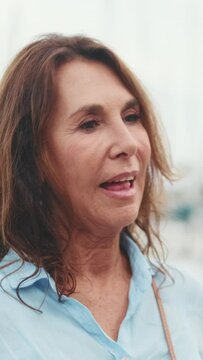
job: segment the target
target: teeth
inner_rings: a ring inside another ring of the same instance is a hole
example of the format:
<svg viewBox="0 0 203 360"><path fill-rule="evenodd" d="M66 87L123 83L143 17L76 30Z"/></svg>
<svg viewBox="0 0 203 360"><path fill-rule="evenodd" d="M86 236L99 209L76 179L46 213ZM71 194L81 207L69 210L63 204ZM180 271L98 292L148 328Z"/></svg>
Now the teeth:
<svg viewBox="0 0 203 360"><path fill-rule="evenodd" d="M124 177L118 180L114 180L113 182L119 182L130 181L134 181L135 177L133 176L127 176L129 177Z"/></svg>

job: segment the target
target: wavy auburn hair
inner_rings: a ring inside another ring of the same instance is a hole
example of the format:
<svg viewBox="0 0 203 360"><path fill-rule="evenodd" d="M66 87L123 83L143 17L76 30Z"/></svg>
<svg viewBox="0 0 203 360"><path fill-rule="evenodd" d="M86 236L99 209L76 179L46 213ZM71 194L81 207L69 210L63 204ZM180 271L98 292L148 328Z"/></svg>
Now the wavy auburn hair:
<svg viewBox="0 0 203 360"><path fill-rule="evenodd" d="M157 197L161 192L163 178L171 179L172 175L170 163L165 152L157 122L151 104L138 80L114 52L96 40L83 36L72 36L68 37L55 34L51 34L43 37L27 46L16 56L3 77L0 88L0 233L0 247L1 259L11 247L25 261L29 261L35 264L38 270L42 265L62 287L58 288L59 299L63 292L63 286L69 286L68 293L73 293L76 287L74 273L69 269L64 269L58 244L56 231L52 221L52 209L57 200L57 194L50 185L49 180L43 182L40 167L49 166L43 159L43 155L46 150L45 139L46 129L53 113L56 102L56 73L61 66L76 59L83 59L96 61L104 64L112 70L132 95L136 97L140 106L143 124L148 134L151 145L151 161L147 172L144 193L138 216L134 224L125 229L133 238L147 256L152 248L157 254L157 245L160 241L159 232L160 205ZM145 244L140 242L137 230L145 235Z"/></svg>

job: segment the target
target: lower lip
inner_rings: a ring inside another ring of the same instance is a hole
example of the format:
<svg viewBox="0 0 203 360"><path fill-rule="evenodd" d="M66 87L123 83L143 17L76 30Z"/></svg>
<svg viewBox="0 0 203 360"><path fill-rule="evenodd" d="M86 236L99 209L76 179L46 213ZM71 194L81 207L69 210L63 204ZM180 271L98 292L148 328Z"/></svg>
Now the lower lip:
<svg viewBox="0 0 203 360"><path fill-rule="evenodd" d="M110 190L103 188L101 188L104 193L108 196L112 198L121 199L128 199L134 197L136 193L135 184L134 182L132 186L128 189L118 190Z"/></svg>

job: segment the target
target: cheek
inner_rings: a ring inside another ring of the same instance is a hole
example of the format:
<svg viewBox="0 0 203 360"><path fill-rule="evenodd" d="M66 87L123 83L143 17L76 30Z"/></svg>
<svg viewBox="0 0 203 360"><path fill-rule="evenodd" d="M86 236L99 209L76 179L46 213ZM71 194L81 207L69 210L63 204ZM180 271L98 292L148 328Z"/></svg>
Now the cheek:
<svg viewBox="0 0 203 360"><path fill-rule="evenodd" d="M58 164L60 175L61 177L63 174L63 181L68 185L76 188L80 188L81 192L88 186L92 184L95 173L98 171L98 159L96 158L95 149L92 151L90 143L88 146L84 147L79 143L75 143L63 149L63 150L58 157Z"/></svg>
<svg viewBox="0 0 203 360"><path fill-rule="evenodd" d="M140 137L140 143L138 149L138 155L140 159L144 169L145 171L150 162L151 156L151 147L149 137L145 129L144 128Z"/></svg>
<svg viewBox="0 0 203 360"><path fill-rule="evenodd" d="M86 138L80 137L76 137L75 141L70 144L69 145L66 150L67 156L69 158L69 162L71 162L73 166L73 167L77 167L82 169L86 171L85 172L89 171L93 171L97 169L97 164L101 162L102 155L104 152L103 148L105 143L102 139L100 135L100 137L96 136L86 135Z"/></svg>
<svg viewBox="0 0 203 360"><path fill-rule="evenodd" d="M148 166L150 162L151 158L151 147L148 135L146 133L146 140L145 147L145 151L146 165Z"/></svg>
<svg viewBox="0 0 203 360"><path fill-rule="evenodd" d="M65 172L72 168L77 164L77 160L80 159L80 151L78 146L73 143L74 144L71 144L67 142L63 142L62 139L57 139L57 141L53 141L51 145L50 143L48 151L53 164L58 171L61 172L61 171Z"/></svg>

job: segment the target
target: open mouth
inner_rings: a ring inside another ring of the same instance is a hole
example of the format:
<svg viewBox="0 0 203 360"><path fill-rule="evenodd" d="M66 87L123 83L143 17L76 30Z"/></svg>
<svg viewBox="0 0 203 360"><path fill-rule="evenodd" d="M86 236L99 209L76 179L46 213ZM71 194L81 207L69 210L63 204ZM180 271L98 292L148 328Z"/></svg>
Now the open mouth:
<svg viewBox="0 0 203 360"><path fill-rule="evenodd" d="M107 190L113 191L117 191L128 190L133 187L133 185L135 181L135 176L129 176L119 180L111 180L103 183L99 186Z"/></svg>

